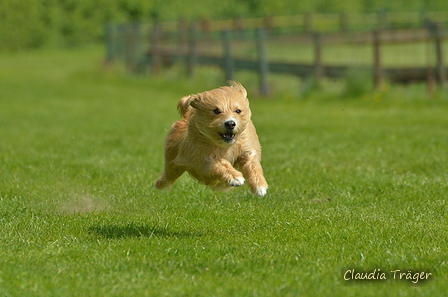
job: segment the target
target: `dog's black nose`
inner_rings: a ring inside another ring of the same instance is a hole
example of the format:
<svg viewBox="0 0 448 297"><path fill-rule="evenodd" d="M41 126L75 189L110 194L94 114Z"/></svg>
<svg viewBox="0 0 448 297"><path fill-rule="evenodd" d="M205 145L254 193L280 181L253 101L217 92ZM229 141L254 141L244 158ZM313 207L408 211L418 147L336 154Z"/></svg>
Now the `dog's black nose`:
<svg viewBox="0 0 448 297"><path fill-rule="evenodd" d="M232 130L235 128L236 124L233 120L228 120L230 121L226 121L224 124L227 129Z"/></svg>

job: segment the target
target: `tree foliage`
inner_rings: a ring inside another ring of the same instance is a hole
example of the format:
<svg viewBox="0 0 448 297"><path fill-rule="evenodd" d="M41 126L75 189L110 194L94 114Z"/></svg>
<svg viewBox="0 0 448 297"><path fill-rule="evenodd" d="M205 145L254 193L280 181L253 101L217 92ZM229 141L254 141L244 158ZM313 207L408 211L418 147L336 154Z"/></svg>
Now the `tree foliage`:
<svg viewBox="0 0 448 297"><path fill-rule="evenodd" d="M200 1L184 0L0 0L0 50L15 50L45 46L72 46L101 40L104 34L104 27L107 22L133 21L137 20L146 21L153 19L172 20L182 18L188 19L205 17L213 19L223 19L227 18L295 14L314 12L319 13L344 12L349 13L372 12L380 10L387 11L407 11L448 10L448 1L442 0L348 0L344 1L332 0L301 1L291 0L204 0Z"/></svg>

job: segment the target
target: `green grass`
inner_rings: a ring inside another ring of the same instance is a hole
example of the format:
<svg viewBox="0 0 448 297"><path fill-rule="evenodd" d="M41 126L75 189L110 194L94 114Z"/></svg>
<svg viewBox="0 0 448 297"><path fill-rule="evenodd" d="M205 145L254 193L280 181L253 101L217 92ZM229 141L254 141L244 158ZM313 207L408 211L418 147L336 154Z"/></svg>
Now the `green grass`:
<svg viewBox="0 0 448 297"><path fill-rule="evenodd" d="M224 193L215 193L183 175L171 191L155 191L152 186L163 166L163 143L166 131L177 117L176 102L182 96L218 86L221 75L217 69L200 70L197 80L187 81L170 69L157 79L125 76L118 68L102 68L102 52L98 47L68 51L42 51L0 56L0 296L441 296L447 292L447 215L448 103L444 96L427 99L419 86L395 87L381 95L367 94L361 98L340 98L344 88L328 82L329 88L299 101L286 91L298 88L280 80L274 100L255 98L256 79L243 73L239 79L249 90L255 122L263 148L263 164L270 187L267 197L261 199L250 194L246 186ZM378 269L387 273L387 281L345 281L343 277L348 268L368 272ZM431 280L415 285L405 280L394 280L390 270L432 272Z"/></svg>

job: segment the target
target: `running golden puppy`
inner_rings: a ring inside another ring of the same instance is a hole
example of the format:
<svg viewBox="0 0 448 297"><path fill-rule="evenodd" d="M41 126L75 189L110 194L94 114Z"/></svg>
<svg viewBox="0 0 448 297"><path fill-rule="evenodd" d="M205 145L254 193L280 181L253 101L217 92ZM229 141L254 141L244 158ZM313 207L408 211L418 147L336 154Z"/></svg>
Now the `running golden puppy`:
<svg viewBox="0 0 448 297"><path fill-rule="evenodd" d="M251 119L251 112L245 88L239 83L231 81L231 85L181 98L178 104L178 109L183 119L175 122L167 136L165 147L165 169L155 184L155 188L162 189L170 186L186 171L195 179L216 190L225 190L243 185L246 179L253 193L262 197L266 195L268 186L260 163L261 159L261 148L255 128Z"/></svg>

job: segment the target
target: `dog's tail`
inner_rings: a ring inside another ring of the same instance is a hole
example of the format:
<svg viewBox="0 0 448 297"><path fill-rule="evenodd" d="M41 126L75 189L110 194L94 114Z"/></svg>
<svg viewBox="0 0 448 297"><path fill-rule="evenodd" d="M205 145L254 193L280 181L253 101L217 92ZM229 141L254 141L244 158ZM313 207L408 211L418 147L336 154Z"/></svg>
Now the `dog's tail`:
<svg viewBox="0 0 448 297"><path fill-rule="evenodd" d="M185 117L185 114L192 108L190 104L192 97L193 96L189 95L181 98L178 103L177 108L178 111L182 117Z"/></svg>

